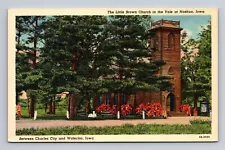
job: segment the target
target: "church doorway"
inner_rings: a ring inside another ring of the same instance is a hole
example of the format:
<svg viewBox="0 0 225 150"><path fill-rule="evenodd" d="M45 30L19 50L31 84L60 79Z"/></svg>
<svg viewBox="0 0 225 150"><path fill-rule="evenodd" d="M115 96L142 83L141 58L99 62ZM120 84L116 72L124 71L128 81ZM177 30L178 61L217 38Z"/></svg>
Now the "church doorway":
<svg viewBox="0 0 225 150"><path fill-rule="evenodd" d="M175 111L175 95L172 93L171 93L167 95L166 102L167 111Z"/></svg>

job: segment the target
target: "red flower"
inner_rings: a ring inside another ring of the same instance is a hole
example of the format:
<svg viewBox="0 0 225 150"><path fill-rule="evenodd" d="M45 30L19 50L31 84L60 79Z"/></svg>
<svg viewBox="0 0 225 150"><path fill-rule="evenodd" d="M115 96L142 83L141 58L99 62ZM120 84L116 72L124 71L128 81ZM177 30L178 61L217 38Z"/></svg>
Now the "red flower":
<svg viewBox="0 0 225 150"><path fill-rule="evenodd" d="M145 105L144 104L140 104L136 109L136 113L138 114L142 114L142 111L145 110Z"/></svg>
<svg viewBox="0 0 225 150"><path fill-rule="evenodd" d="M103 104L99 106L98 107L96 110L96 112L100 112L98 113L105 112L110 112L111 108L109 104L105 105L107 104Z"/></svg>
<svg viewBox="0 0 225 150"><path fill-rule="evenodd" d="M188 104L184 104L180 106L180 111L186 113L188 115L190 115L191 111L191 109L189 105Z"/></svg>
<svg viewBox="0 0 225 150"><path fill-rule="evenodd" d="M117 113L117 106L115 105L113 105L110 111L110 113L116 115Z"/></svg>
<svg viewBox="0 0 225 150"><path fill-rule="evenodd" d="M121 115L127 115L131 113L132 111L132 107L130 105L126 104L125 104L121 106Z"/></svg>
<svg viewBox="0 0 225 150"><path fill-rule="evenodd" d="M147 116L152 116L150 117L154 116L154 112L152 111L148 111L147 114Z"/></svg>
<svg viewBox="0 0 225 150"><path fill-rule="evenodd" d="M138 114L142 114L142 111L145 111L148 117L149 116L156 116L158 117L162 115L163 113L163 109L161 104L159 103L149 104L149 103L145 105L144 104L140 104L136 109L136 113Z"/></svg>

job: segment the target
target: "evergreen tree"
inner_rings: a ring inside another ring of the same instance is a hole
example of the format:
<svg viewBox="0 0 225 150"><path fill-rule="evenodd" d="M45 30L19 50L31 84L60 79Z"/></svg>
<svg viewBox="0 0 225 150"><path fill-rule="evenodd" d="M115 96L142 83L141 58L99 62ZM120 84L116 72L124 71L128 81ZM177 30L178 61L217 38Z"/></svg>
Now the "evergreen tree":
<svg viewBox="0 0 225 150"><path fill-rule="evenodd" d="M197 110L197 103L200 98L207 98L210 102L211 98L211 24L208 24L206 28L202 28L202 31L201 31L199 40L196 41L192 40L192 44L191 45L197 46L198 50L198 52L195 56L191 56L191 50L190 53L186 53L186 58L183 58L182 63L182 78L184 83L183 94L186 97L193 97L194 101L194 109ZM194 58L191 61L190 57Z"/></svg>
<svg viewBox="0 0 225 150"><path fill-rule="evenodd" d="M26 54L24 47L25 47L23 42L21 42L22 35L23 37L26 32L25 25L25 18L23 17L17 16L19 17L16 17L16 51L16 104L20 103L19 102L19 96L24 89L25 88L24 81L24 72L27 72L29 70L29 66L28 61L29 60Z"/></svg>
<svg viewBox="0 0 225 150"><path fill-rule="evenodd" d="M92 80L95 76L93 76L93 70L94 70L91 66L94 56L94 54L98 46L100 33L102 26L106 21L105 17L97 16L62 16L58 17L54 17L50 18L46 24L46 28L44 40L45 40L45 45L42 51L42 63L45 67L43 74L46 79L47 85L51 86L52 93L57 92L69 92L69 102L68 109L71 119L76 115L81 98L82 100L90 97L90 91L94 91L90 87L97 87L90 84L94 83ZM90 78L92 74L92 79Z"/></svg>
<svg viewBox="0 0 225 150"><path fill-rule="evenodd" d="M25 22L24 27L27 35L26 42L22 49L25 50L26 59L18 59L18 69L29 59L31 62L28 67L23 69L25 73L23 77L19 71L17 75L18 83L18 91L20 91L19 86L28 93L28 95L31 100L30 115L33 116L35 102L39 99L44 99L43 102L54 101L56 93L69 92L69 99L68 110L71 119L77 114L77 112L81 101L85 100L88 101L98 95L108 92L118 92L119 103L120 105L120 93L129 93L130 91L145 90L163 91L167 89L170 85L167 77L157 75L158 70L165 63L161 61L156 62L151 60L151 56L153 52L149 47L148 40L152 35L146 26L146 22L150 22L149 16L59 16L49 16L47 17L34 16L24 18ZM36 55L39 50L40 56ZM19 45L22 45L19 39ZM21 75L23 78L19 78Z"/></svg>
<svg viewBox="0 0 225 150"><path fill-rule="evenodd" d="M42 24L45 19L45 17L37 16L20 16L16 18L17 38L17 58L16 58L18 62L16 68L17 66L17 85L21 87L17 89L17 93L22 91L20 90L25 90L30 100L29 109L29 113L30 117L33 117L34 115L35 102L37 98L41 96L40 92L42 91L38 88L38 84L41 78L40 69L38 66L38 50L41 46L40 42L42 41L41 36L43 32ZM27 69L22 71L20 68L25 68L24 67ZM23 38L20 37L22 37L22 33L24 34ZM23 41L25 42L21 42L21 38Z"/></svg>
<svg viewBox="0 0 225 150"><path fill-rule="evenodd" d="M148 41L151 36L153 36L146 27L146 22L150 22L150 16L108 16L108 23L103 33L105 40L100 44L101 49L98 53L98 58L100 61L98 66L98 71L102 76L104 84L106 91L113 92L118 92L118 102L120 106L120 93L127 93L132 91L134 92L138 90L158 91L162 91L167 89L171 85L168 81L168 77L161 76L157 76L156 74L161 66L165 64L163 61L152 61L151 56L153 52L149 47Z"/></svg>

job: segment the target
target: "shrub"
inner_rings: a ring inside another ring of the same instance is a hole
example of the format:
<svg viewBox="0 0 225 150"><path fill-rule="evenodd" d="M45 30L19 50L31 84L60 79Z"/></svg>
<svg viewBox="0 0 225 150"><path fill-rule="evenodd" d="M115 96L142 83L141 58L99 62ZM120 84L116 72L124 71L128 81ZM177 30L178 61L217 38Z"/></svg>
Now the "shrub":
<svg viewBox="0 0 225 150"><path fill-rule="evenodd" d="M121 115L124 115L122 116L130 114L132 111L132 107L130 105L126 104L125 104L121 106Z"/></svg>
<svg viewBox="0 0 225 150"><path fill-rule="evenodd" d="M143 111L145 111L145 105L143 103L139 105L136 109L136 113L138 114L142 114Z"/></svg>
<svg viewBox="0 0 225 150"><path fill-rule="evenodd" d="M159 103L149 104L150 103L146 104L140 104L136 109L136 113L138 114L142 114L142 111L145 111L147 115L147 116L151 116L151 117L155 116L157 117L162 116L163 112L163 108L161 104Z"/></svg>
<svg viewBox="0 0 225 150"><path fill-rule="evenodd" d="M109 104L103 104L99 106L98 107L96 110L96 112L100 113L105 112L110 112L111 110L111 108Z"/></svg>
<svg viewBox="0 0 225 150"><path fill-rule="evenodd" d="M110 113L116 115L117 111L117 106L115 105L113 105L110 111Z"/></svg>
<svg viewBox="0 0 225 150"><path fill-rule="evenodd" d="M111 108L109 104L105 105L107 104L103 104L99 106L96 110L97 113L106 113L106 112L116 115L117 111L117 106L115 105L114 104ZM130 105L126 104L122 105L121 106L121 115L124 115L122 116L130 114L132 111L132 107Z"/></svg>
<svg viewBox="0 0 225 150"><path fill-rule="evenodd" d="M189 105L188 104L184 104L180 106L180 111L186 113L188 115L192 114L191 113L191 109Z"/></svg>

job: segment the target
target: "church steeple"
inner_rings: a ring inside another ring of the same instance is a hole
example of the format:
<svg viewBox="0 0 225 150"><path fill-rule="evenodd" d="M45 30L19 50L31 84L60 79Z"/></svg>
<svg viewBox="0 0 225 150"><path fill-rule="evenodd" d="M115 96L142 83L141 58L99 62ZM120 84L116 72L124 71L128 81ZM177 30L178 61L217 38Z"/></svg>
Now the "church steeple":
<svg viewBox="0 0 225 150"><path fill-rule="evenodd" d="M182 28L180 28L180 21L164 20L163 19L158 21L152 22L152 25L150 30L154 35L152 39L150 41L151 49L154 49L153 57L152 60L162 60L166 62L166 65L162 66L159 73L160 75L164 75L172 77L171 82L174 86L172 88L168 90L169 94L173 96L174 103L171 102L167 108L168 111L179 111L179 107L181 103L181 79L180 58L180 39L181 35L180 30L181 32Z"/></svg>

